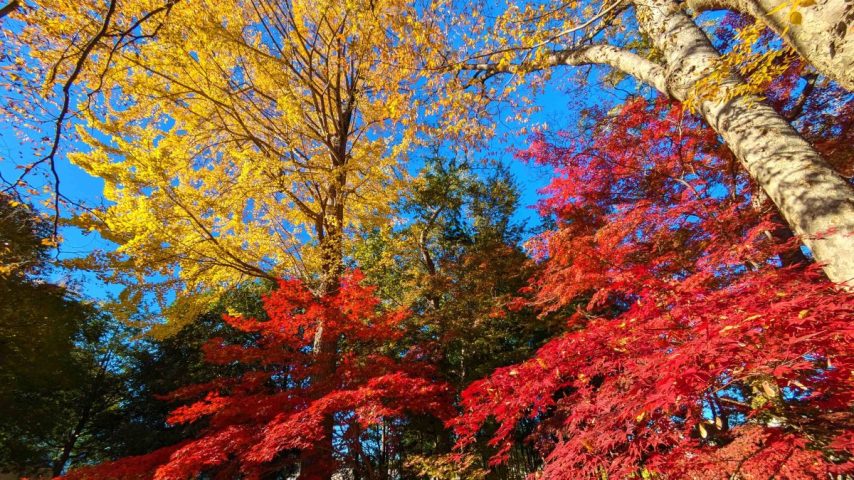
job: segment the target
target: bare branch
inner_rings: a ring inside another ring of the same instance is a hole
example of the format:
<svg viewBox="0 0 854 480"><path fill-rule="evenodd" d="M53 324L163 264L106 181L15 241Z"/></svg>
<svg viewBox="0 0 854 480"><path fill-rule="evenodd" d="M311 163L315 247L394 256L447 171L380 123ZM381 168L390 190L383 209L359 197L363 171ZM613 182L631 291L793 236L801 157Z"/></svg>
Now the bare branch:
<svg viewBox="0 0 854 480"><path fill-rule="evenodd" d="M0 19L1 19L12 13L19 8L20 5L19 0L12 0L0 9Z"/></svg>
<svg viewBox="0 0 854 480"><path fill-rule="evenodd" d="M55 122L54 134L50 149L47 155L31 164L25 169L14 183L4 190L5 192L19 185L28 174L37 166L45 163L49 165L54 181L54 205L53 236L55 240L58 236L58 232L60 212L60 179L56 167L55 157L59 147L63 131L63 125L70 110L71 90L84 67L90 54L98 42L105 36L116 7L116 0L111 0L99 30L86 44L80 54L72 72L66 80L62 89L63 99L59 114Z"/></svg>
<svg viewBox="0 0 854 480"><path fill-rule="evenodd" d="M652 86L664 94L668 94L667 82L664 68L660 65L629 51L608 45L594 45L575 49L560 50L549 55L544 61L533 63L512 64L505 67L494 63L481 63L469 64L462 66L463 70L483 71L489 74L506 73L514 73L522 71L537 71L558 66L607 65Z"/></svg>

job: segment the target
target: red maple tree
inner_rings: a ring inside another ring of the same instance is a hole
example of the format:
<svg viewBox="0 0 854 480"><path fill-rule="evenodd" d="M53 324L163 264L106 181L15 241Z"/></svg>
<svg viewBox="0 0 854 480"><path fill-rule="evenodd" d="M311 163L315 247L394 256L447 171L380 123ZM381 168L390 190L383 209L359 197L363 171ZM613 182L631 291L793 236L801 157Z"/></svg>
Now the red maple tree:
<svg viewBox="0 0 854 480"><path fill-rule="evenodd" d="M264 308L270 320L225 316L225 322L253 339L244 344L230 344L217 337L204 347L206 361L218 364L244 364L244 373L234 377L222 377L208 383L188 386L168 395L169 400L187 402L170 414L170 424L199 423L200 433L196 438L144 455L71 472L67 479L120 478L186 479L205 474L211 478L257 478L298 468L302 479L318 479L339 468L349 468L371 453L366 450L371 441L363 436L373 426L412 414L428 414L445 420L451 413L447 386L434 380L431 368L419 359L418 351L395 349L394 344L404 333L402 324L409 312L402 310L383 312L372 287L362 285L362 275L357 271L346 277L336 292L318 298L299 280L280 280L278 289L264 299ZM316 330L321 323L325 335L338 339L336 351L314 351L313 342ZM318 459L328 459L331 448L337 465L322 465ZM334 363L334 375L319 376L330 363ZM335 438L326 437L330 430ZM331 422L335 428L325 428Z"/></svg>
<svg viewBox="0 0 854 480"><path fill-rule="evenodd" d="M556 175L540 205L541 212L556 219L557 227L533 240L533 249L544 267L530 288L545 312L567 312L569 332L545 345L530 361L500 369L463 392L464 413L452 422L462 449L486 435L496 450L492 464L502 463L517 437L520 423L537 425L527 437L545 456L542 478L819 478L851 469L854 386L852 350L854 295L836 290L805 259L783 225L776 224L773 207L757 198L747 178L717 137L684 109L664 100L633 98L617 112L591 111L589 134L577 138L565 132L549 139L539 134L520 157L556 168Z"/></svg>

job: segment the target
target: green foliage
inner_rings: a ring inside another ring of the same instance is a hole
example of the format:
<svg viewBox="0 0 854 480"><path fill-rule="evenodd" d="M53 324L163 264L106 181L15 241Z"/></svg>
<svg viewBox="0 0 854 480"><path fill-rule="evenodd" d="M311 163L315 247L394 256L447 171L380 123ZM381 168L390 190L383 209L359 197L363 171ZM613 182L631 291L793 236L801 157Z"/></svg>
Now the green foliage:
<svg viewBox="0 0 854 480"><path fill-rule="evenodd" d="M221 319L224 313L238 314L260 318L265 318L260 297L270 289L270 285L255 283L236 289L228 293L211 311L199 316L173 336L162 339L143 339L127 360L132 369L127 379L127 395L109 430L119 442L111 452L111 459L146 453L161 447L174 444L196 434L198 425L167 425L167 419L175 404L167 400L162 396L188 385L204 383L219 377L235 375L241 372L241 366L227 365L215 365L204 361L202 346L215 336L236 343L252 342L252 336L238 332Z"/></svg>
<svg viewBox="0 0 854 480"><path fill-rule="evenodd" d="M23 205L3 196L0 200L0 239L6 275L0 276L0 298L9 299L0 303L0 442L0 470L26 473L46 468L58 473L68 461L99 461L107 448L94 427L115 409L121 389L123 339L128 333L91 305L78 299L63 287L45 281L44 274L49 271L48 250L50 227Z"/></svg>
<svg viewBox="0 0 854 480"><path fill-rule="evenodd" d="M427 159L409 195L397 205L397 216L406 220L397 230L371 231L353 257L371 283L377 285L387 301L412 308L416 312L409 329L410 343L424 349L433 357L445 379L459 390L497 368L528 357L546 340L561 330L562 324L556 317L538 318L534 311L522 305L529 279L538 267L531 261L522 247L527 228L516 220L519 198L516 182L507 168L499 164L472 165L468 161L435 155ZM484 445L481 454L466 459L465 468L449 463L453 440L443 426L428 418L410 420L403 435L409 475L430 473L441 478L467 478L482 475L490 449ZM503 466L487 478L523 478L539 461L524 447L516 453L518 464Z"/></svg>

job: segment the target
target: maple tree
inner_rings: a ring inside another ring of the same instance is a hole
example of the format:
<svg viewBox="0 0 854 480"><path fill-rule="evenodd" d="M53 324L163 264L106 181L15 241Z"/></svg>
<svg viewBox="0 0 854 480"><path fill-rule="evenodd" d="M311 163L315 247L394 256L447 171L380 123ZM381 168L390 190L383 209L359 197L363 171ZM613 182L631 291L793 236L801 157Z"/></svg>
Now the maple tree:
<svg viewBox="0 0 854 480"><path fill-rule="evenodd" d="M100 153L75 157L91 172L108 179L108 196L119 204L103 214L80 219L82 225L108 231L135 263L114 279L152 287L153 277L165 276L158 298L170 296L164 290L176 289L187 294L171 309L199 312L201 293L216 294L220 284L285 273L317 274L317 268L299 268L304 259L328 266L337 262L338 231L378 217L386 203L372 199L388 186L394 155L384 156L388 146L376 136L395 137L394 125L410 122L417 113L427 120L443 111L430 103L444 104L456 112L431 131L451 135L493 130L481 105L495 96L498 88L446 95L436 103L412 96L412 85L433 85L429 92L441 94L447 83L433 81L430 71L474 70L486 74L511 73L525 83L528 73L564 65L606 65L651 86L675 100L689 102L726 141L796 234L810 247L834 281L848 282L852 268L843 252L851 248L852 189L788 123L759 97L792 52L778 48L749 61L748 76L712 46L696 20L691 20L675 0L647 2L513 4L488 22L452 22L449 26L435 20L454 16L454 2L420 10L409 3L325 5L201 2L107 2L40 2L15 15L24 25L15 45L34 62L10 65L9 82L17 92L46 92L37 85L61 86L63 103L50 153L34 165L55 155L60 131L70 103L69 85L86 84L87 97L80 115L94 115L93 124L116 144L88 138ZM837 32L838 1L820 5L810 2L793 2L773 8L756 1L727 5L756 15L817 66L825 65L800 47L812 42L843 65L851 55L849 31ZM173 164L221 165L221 154L235 163L231 170L196 168L189 172L124 168L117 174L114 155L166 164L165 151ZM348 195L354 175L339 177L339 170L355 172L372 181L355 181L366 194ZM251 196L221 177L255 178ZM316 237L315 256L296 250L304 239L300 232ZM429 72L426 78L399 73L420 65ZM247 255L233 237L249 238L254 255ZM455 76L451 84L469 86L483 79ZM808 42L800 36L827 30L830 37ZM131 189L118 187L133 183L143 192L121 202ZM206 186L202 195L183 187L194 181ZM213 214L223 204L245 215ZM249 156L255 166L273 157L273 167L244 167ZM739 38L750 53L754 33ZM435 47L444 37L451 41L446 52ZM275 203L258 193L270 186ZM696 2L696 11L721 4ZM25 118L33 117L25 105L16 111ZM157 202L156 215L141 209ZM357 160L381 156L389 163ZM159 132L145 131L142 126L159 125ZM278 60L292 68L269 68ZM395 152L406 150L407 141L400 141ZM171 254L154 255L168 244ZM140 300L131 289L125 298ZM292 95L278 92L287 84ZM128 265L116 258L112 267ZM765 132L761 139L750 132Z"/></svg>
<svg viewBox="0 0 854 480"><path fill-rule="evenodd" d="M811 478L852 472L852 294L844 284L854 278L854 202L852 150L851 35L843 2L801 0L447 1L369 0L10 0L0 6L5 43L0 63L4 113L33 150L12 177L0 176L0 213L18 215L27 199L42 199L53 228L39 220L39 236L13 234L1 252L0 288L36 293L2 305L5 338L32 331L39 341L3 343L16 364L1 376L31 381L45 362L79 349L69 328L48 329L37 313L64 303L25 279L58 243L61 222L99 234L117 248L64 262L126 287L110 309L120 320L158 319L146 326L158 339L132 341L141 371L114 384L129 387L113 403L77 396L31 426L63 430L61 454L51 459L54 471L131 453L153 452L74 470L68 478L329 478L336 474L363 479L422 478ZM480 175L473 161L512 121L527 122L537 106L531 100L563 66L576 67L578 89L609 88L623 103L611 111L601 106L582 112L579 131L553 131L526 123L508 135L536 132L519 158L556 170L538 210L549 227L522 248L515 183L505 167ZM64 158L105 182L102 206L77 205L61 191L57 167ZM94 409L129 417L98 441L127 434L136 438L77 455L89 441ZM19 403L0 425L1 438L20 438ZM415 176L408 160L430 142L437 152ZM51 408L50 375L43 375L39 409ZM235 298L256 307L218 316ZM699 12L721 8L737 11L706 22ZM31 330L8 328L16 317L36 319ZM104 390L83 374L75 390ZM110 360L100 370L102 378L121 374ZM30 362L49 343L57 350ZM177 389L154 402L164 386Z"/></svg>
<svg viewBox="0 0 854 480"><path fill-rule="evenodd" d="M299 280L284 280L263 300L267 319L224 316L225 323L255 339L232 344L214 337L204 347L206 361L219 365L245 364L246 369L231 376L220 375L209 382L186 386L168 395L168 400L187 402L170 413L170 424L201 423L200 436L149 454L74 471L65 478L136 478L141 475L162 479L182 479L203 473L222 478L258 478L263 475L298 468L301 478L314 479L329 478L330 473L345 467L364 474L375 460L370 438L377 428L387 428L387 436L377 448L393 458L395 454L394 421L404 421L407 414L425 414L447 419L451 413L446 386L434 379L429 366L419 359L418 349L402 351L393 344L402 336L401 323L409 313L404 310L382 312L371 287L361 285L362 276L358 271L345 276L338 291L318 298ZM312 352L314 334L321 318L327 334L339 338L340 352ZM337 356L334 375L327 375L324 357ZM334 430L324 428L328 419L334 420Z"/></svg>
<svg viewBox="0 0 854 480"><path fill-rule="evenodd" d="M514 432L520 421L536 422L536 430L527 438L544 453L544 478L626 478L631 477L704 478L761 477L812 478L850 470L852 393L850 344L854 296L834 289L814 268L801 264L780 268L781 256L793 244L776 241L770 215L751 206L750 181L715 134L677 104L634 98L613 115L593 110L587 138L562 133L551 139L539 134L521 157L554 166L557 174L539 208L556 217L559 227L536 238L535 249L545 268L531 286L546 311L576 304L576 312L568 319L570 332L546 344L528 361L500 369L463 392L464 414L453 422L462 448L479 438L489 418L498 422L489 442L497 449L492 461L498 465L514 442Z"/></svg>
<svg viewBox="0 0 854 480"><path fill-rule="evenodd" d="M25 167L21 178L40 163L53 161L72 97L81 101L75 110L77 151L67 155L72 162L104 181L105 207L82 210L71 222L118 245L118 249L67 262L73 266L96 271L102 278L126 287L110 310L123 319L140 316L140 310L156 302L154 311L170 321L149 323L154 335L172 334L237 285L284 276L301 278L317 295L334 294L343 271L349 236L356 229L388 222L388 198L394 198L405 173L399 168L408 141L398 134L410 111L404 107L412 93L397 82L400 65L389 62L387 44L395 43L387 28L406 21L406 4L369 2L171 1L110 2L47 1L23 6L12 16L22 23L11 44L26 62L13 62L5 68L10 90L40 105L58 99L62 105L49 155ZM340 354L339 342L318 317L311 349L319 364L315 379L332 376ZM40 117L24 101L11 112L28 123L38 122ZM325 420L325 438L331 440L333 423Z"/></svg>

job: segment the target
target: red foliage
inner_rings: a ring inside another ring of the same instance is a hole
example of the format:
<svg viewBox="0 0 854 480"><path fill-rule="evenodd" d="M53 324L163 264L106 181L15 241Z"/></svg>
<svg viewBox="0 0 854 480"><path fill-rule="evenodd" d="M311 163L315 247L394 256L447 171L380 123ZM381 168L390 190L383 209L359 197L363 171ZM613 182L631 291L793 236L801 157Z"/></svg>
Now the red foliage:
<svg viewBox="0 0 854 480"><path fill-rule="evenodd" d="M188 479L203 473L219 478L259 478L266 473L278 471L301 458L301 478L319 478L313 471L330 471L338 467L318 464L335 445L338 460L344 465L361 447L359 436L367 427L411 413L432 415L445 419L451 414L447 386L431 379L431 369L419 360L389 349L401 333L406 311L382 312L372 288L361 285L362 276L357 272L346 278L337 293L317 298L299 281L285 280L263 302L269 321L227 316L223 318L233 327L257 339L246 345L228 345L221 339L213 339L204 348L206 360L217 364L246 363L248 371L236 378L220 378L208 384L189 386L170 395L170 399L191 402L172 411L169 423L197 422L204 427L196 439L140 457L129 458L91 468L78 469L65 477L71 479L114 478ZM323 334L338 339L338 350L318 353L311 351L315 333L322 321ZM334 366L333 374L320 375L331 361ZM328 422L334 422L334 438L328 438Z"/></svg>
<svg viewBox="0 0 854 480"><path fill-rule="evenodd" d="M813 478L850 468L854 360L850 346L854 336L854 295L837 291L812 267L780 265L792 255L793 242L784 241L767 211L751 203L750 184L715 135L675 104L633 98L615 116L593 111L592 135L580 141L564 134L550 141L539 135L522 157L555 167L558 175L546 189L541 211L556 218L557 228L540 236L533 244L544 269L533 285L537 303L548 312L575 311L569 322L570 332L546 344L530 361L504 368L469 387L463 394L464 414L452 422L462 448L477 440L494 419L498 429L488 432L497 451L492 463L504 462L523 422L537 426L528 438L545 454L544 478L626 478L655 474L670 478Z"/></svg>

